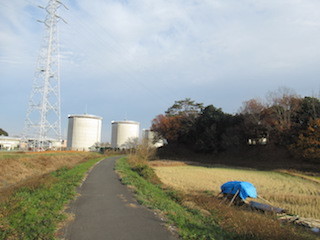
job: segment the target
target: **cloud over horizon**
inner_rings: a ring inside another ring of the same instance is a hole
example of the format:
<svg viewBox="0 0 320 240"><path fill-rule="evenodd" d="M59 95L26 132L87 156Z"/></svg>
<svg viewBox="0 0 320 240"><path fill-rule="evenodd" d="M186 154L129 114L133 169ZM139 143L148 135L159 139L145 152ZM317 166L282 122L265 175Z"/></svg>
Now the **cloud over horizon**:
<svg viewBox="0 0 320 240"><path fill-rule="evenodd" d="M59 22L61 57L62 111L63 127L66 128L66 115L83 112L87 104L89 113L104 117L104 139L110 139L109 121L122 119L126 116L133 120L140 121L143 128L149 127L151 119L166 110L176 100L190 97L196 101L221 107L227 112L234 113L240 107L242 102L251 98L264 96L267 92L284 86L295 89L300 95L310 95L320 90L318 80L320 69L318 65L320 54L320 17L318 13L320 2L313 0L272 0L268 1L256 0L183 0L172 1L164 0L157 1L137 0L133 1L115 0L71 1L63 1L69 10L60 9L59 15L69 23ZM16 134L23 126L27 100L31 90L32 80L43 35L43 26L35 21L45 17L45 13L37 5L45 6L48 2L31 0L25 1L13 0L0 2L0 82L5 94L1 96L1 101L10 103L4 107L5 117L0 118L0 127Z"/></svg>

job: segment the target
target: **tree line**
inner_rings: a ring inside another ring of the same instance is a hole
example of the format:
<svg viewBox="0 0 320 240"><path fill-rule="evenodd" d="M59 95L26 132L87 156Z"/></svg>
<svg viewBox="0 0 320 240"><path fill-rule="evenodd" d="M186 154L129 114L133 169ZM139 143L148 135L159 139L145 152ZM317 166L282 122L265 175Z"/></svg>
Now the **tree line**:
<svg viewBox="0 0 320 240"><path fill-rule="evenodd" d="M199 153L217 153L230 150L241 149L251 144L266 144L285 148L296 156L308 159L320 159L320 102L318 98L309 96L301 97L292 90L287 88L279 88L277 91L271 92L267 95L266 100L255 98L244 102L237 114L230 114L223 112L223 110L212 105L204 106L203 103L198 103L188 98L181 100L175 102L166 112L155 117L152 122L152 130L158 133L159 137L166 139L169 145L178 144Z"/></svg>

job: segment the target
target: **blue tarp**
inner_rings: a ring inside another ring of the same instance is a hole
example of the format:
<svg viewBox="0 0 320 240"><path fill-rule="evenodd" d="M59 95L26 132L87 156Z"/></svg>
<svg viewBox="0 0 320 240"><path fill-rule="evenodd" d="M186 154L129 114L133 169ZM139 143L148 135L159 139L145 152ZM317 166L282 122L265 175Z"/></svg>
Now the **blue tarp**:
<svg viewBox="0 0 320 240"><path fill-rule="evenodd" d="M257 194L256 189L252 184L248 182L238 181L229 181L231 182L224 183L221 187L221 191L226 194L236 194L239 189L239 197L244 200L248 197L255 198L257 198Z"/></svg>

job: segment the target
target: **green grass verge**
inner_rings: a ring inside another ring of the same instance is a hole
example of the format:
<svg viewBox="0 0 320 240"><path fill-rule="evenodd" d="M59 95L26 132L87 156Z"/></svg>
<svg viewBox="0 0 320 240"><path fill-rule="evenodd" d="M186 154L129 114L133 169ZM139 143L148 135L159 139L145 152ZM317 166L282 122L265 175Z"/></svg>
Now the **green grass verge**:
<svg viewBox="0 0 320 240"><path fill-rule="evenodd" d="M78 165L71 169L63 168L54 172L53 172L45 177L42 184L36 188L30 187L25 187L18 190L11 196L9 200L3 203L0 203L0 239L22 239L26 240L37 239L55 239L54 235L57 227L58 223L63 221L66 217L62 210L67 203L72 199L73 199L76 193L76 186L78 186L85 174L94 164L103 159L102 157L97 159L93 159Z"/></svg>
<svg viewBox="0 0 320 240"><path fill-rule="evenodd" d="M120 174L122 178L122 182L125 184L134 186L137 199L140 203L152 209L158 209L165 215L169 223L175 225L178 229L179 235L184 239L195 239L199 240L212 239L231 239L214 221L213 217L204 217L199 211L186 208L177 203L174 199L175 197L173 192L166 192L158 186L147 181L136 172L132 171L125 158L117 160L116 169Z"/></svg>

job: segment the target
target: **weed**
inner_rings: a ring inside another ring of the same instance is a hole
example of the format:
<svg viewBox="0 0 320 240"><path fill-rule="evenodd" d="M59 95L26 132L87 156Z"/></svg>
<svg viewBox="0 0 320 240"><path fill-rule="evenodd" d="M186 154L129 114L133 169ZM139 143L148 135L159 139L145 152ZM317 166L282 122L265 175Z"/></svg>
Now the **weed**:
<svg viewBox="0 0 320 240"><path fill-rule="evenodd" d="M124 158L117 161L116 165L116 169L122 177L122 182L125 184L134 186L138 202L151 208L160 210L168 220L169 224L174 224L178 229L180 236L184 239L230 239L229 235L222 231L216 223L210 218L205 217L198 211L184 207L175 201L176 196L174 191L168 192L164 191L160 187L149 182L143 178L136 172L134 172Z"/></svg>
<svg viewBox="0 0 320 240"><path fill-rule="evenodd" d="M87 161L73 168L62 168L50 174L43 176L43 180L37 182L37 185L27 185L18 189L4 202L0 203L0 239L54 239L55 231L59 222L63 221L66 217L62 212L64 205L76 195L75 188L81 181L86 171L94 164L102 158Z"/></svg>
<svg viewBox="0 0 320 240"><path fill-rule="evenodd" d="M134 152L130 154L128 158L128 162L131 167L131 169L147 180L155 184L160 184L161 182L158 177L155 173L153 169L149 166L149 160L153 158L155 155L155 148L149 145L145 142L137 147L137 148Z"/></svg>

